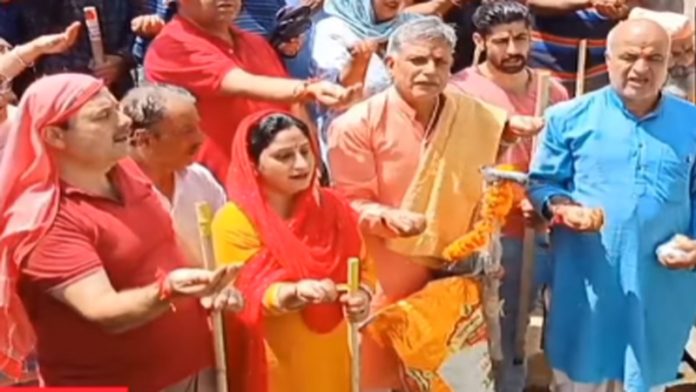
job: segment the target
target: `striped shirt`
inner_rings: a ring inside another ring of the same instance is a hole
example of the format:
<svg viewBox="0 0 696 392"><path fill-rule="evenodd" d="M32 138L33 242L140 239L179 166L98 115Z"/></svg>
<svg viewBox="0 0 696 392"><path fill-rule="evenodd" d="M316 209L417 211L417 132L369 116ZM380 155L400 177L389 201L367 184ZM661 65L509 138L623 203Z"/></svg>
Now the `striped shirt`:
<svg viewBox="0 0 696 392"><path fill-rule="evenodd" d="M175 1L168 3L162 0L148 0L146 3L146 10L147 14L155 14L167 22L171 20L176 13L177 5ZM138 63L142 64L144 60L145 54L152 40L147 38L140 37L136 37L135 43L133 47L133 54Z"/></svg>
<svg viewBox="0 0 696 392"><path fill-rule="evenodd" d="M578 53L579 42L583 39L587 39L587 50L585 71L587 91L596 89L606 84L608 79L605 61L606 38L610 30L616 22L607 19L592 9L587 9L566 14L549 16L541 15L535 15L534 30L532 34L532 52L530 58L530 65L535 68L550 70L555 77L562 82L572 96L574 94L577 71Z"/></svg>
<svg viewBox="0 0 696 392"><path fill-rule="evenodd" d="M285 0L245 0L241 11L235 22L236 26L243 30L261 35L268 38L276 27L276 13L287 4Z"/></svg>

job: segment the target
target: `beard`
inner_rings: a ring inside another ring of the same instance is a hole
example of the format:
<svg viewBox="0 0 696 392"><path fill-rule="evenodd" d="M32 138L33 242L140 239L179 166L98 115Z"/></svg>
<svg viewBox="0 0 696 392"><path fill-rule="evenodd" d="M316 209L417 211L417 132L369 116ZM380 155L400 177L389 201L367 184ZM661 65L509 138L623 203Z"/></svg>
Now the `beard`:
<svg viewBox="0 0 696 392"><path fill-rule="evenodd" d="M527 58L522 55L512 55L499 60L497 59L489 59L490 64L497 70L503 73L508 74L516 74L523 71L527 66Z"/></svg>
<svg viewBox="0 0 696 392"><path fill-rule="evenodd" d="M677 79L681 79L688 78L694 71L693 67L689 66L683 66L679 65L673 67L669 69L669 73L670 77Z"/></svg>

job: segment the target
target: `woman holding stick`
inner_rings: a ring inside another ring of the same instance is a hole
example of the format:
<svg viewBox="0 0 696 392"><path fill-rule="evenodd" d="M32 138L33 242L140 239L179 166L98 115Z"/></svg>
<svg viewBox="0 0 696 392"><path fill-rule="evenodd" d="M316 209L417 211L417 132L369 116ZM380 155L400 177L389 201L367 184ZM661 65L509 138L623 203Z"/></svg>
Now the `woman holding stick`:
<svg viewBox="0 0 696 392"><path fill-rule="evenodd" d="M318 187L317 174L318 151L305 124L285 112L263 111L245 118L237 131L233 144L227 186L230 202L218 212L213 222L212 233L217 262L224 264L241 262L245 265L236 284L245 296L247 307L240 316L228 318L226 331L231 386L234 391L259 392L301 391L306 392L349 392L350 358L344 312L351 322L364 320L368 314L373 274L363 267L361 290L349 296L341 287L347 280L347 263L349 258L363 255L364 248L356 217L345 200L332 191Z"/></svg>

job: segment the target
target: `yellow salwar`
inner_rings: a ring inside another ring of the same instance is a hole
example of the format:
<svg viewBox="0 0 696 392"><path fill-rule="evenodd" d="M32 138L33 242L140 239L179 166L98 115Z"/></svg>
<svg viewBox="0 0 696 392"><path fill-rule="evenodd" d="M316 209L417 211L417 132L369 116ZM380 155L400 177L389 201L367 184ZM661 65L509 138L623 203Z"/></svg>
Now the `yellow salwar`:
<svg viewBox="0 0 696 392"><path fill-rule="evenodd" d="M343 322L328 334L318 334L310 330L305 324L300 313L283 311L279 306L276 293L282 282L271 286L266 292L263 305L266 312L265 327L266 346L269 371L270 392L350 392L350 355L348 343L347 323ZM218 211L212 225L213 242L217 264L222 265L236 263L244 263L256 254L261 248L262 244L257 232L252 223L238 206L230 202ZM363 259L361 275L363 283L371 287L375 279L368 260Z"/></svg>

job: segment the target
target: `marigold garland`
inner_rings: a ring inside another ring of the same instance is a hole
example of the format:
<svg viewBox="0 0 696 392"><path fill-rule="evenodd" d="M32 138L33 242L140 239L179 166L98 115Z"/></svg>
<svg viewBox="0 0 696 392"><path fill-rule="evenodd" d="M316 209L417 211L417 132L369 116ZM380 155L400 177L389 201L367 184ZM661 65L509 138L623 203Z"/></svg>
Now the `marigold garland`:
<svg viewBox="0 0 696 392"><path fill-rule="evenodd" d="M474 253L483 249L487 246L495 228L503 226L506 218L513 206L515 201L515 184L505 181L500 181L487 188L483 195L481 208L479 213L480 219L475 222L472 229L446 247L443 253L443 257L450 262L457 262L465 259ZM513 170L513 168L505 166L499 166L498 169L507 170Z"/></svg>

